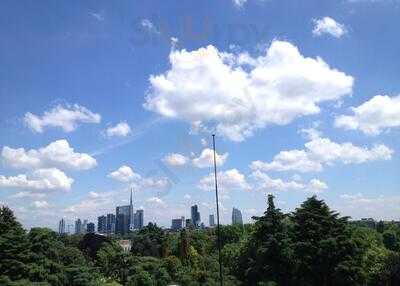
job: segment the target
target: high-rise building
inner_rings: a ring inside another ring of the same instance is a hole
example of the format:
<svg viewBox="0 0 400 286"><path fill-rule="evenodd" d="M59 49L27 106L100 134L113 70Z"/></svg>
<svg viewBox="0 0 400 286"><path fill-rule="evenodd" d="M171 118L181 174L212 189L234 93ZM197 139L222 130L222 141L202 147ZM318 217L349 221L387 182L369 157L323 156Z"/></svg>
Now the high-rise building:
<svg viewBox="0 0 400 286"><path fill-rule="evenodd" d="M142 210L137 210L135 214L134 215L134 229L138 229L139 230L143 228L144 222L144 211Z"/></svg>
<svg viewBox="0 0 400 286"><path fill-rule="evenodd" d="M200 219L200 214L198 210L198 206L196 205L195 205L191 207L191 217L192 223L194 227L198 227L200 225L201 217Z"/></svg>
<svg viewBox="0 0 400 286"><path fill-rule="evenodd" d="M134 219L133 202L133 191L131 187L130 199L129 212L129 220L128 218L129 222L129 231L133 231L135 227L134 226Z"/></svg>
<svg viewBox="0 0 400 286"><path fill-rule="evenodd" d="M80 219L78 218L75 222L75 234L81 234L82 232L82 223Z"/></svg>
<svg viewBox="0 0 400 286"><path fill-rule="evenodd" d="M87 224L87 233L94 233L95 231L95 224L91 222Z"/></svg>
<svg viewBox="0 0 400 286"><path fill-rule="evenodd" d="M104 215L98 217L97 229L98 233L102 233L103 234L107 233L107 217Z"/></svg>
<svg viewBox="0 0 400 286"><path fill-rule="evenodd" d="M59 222L59 234L61 234L61 235L66 233L65 230L65 221L63 217Z"/></svg>
<svg viewBox="0 0 400 286"><path fill-rule="evenodd" d="M127 206L117 206L116 209L116 228L115 226L116 233L123 235L127 233L129 230L129 221L130 209L130 205L125 205Z"/></svg>
<svg viewBox="0 0 400 286"><path fill-rule="evenodd" d="M87 226L88 222L87 219L84 219L82 225L82 233L86 233L87 231Z"/></svg>
<svg viewBox="0 0 400 286"><path fill-rule="evenodd" d="M243 225L242 215L240 210L236 208L233 208L232 213L232 225Z"/></svg>
<svg viewBox="0 0 400 286"><path fill-rule="evenodd" d="M116 209L116 225L115 229L116 233L122 234L122 235L134 229L134 225L133 206L132 194L132 190L131 188L130 203L131 204L124 206L117 206Z"/></svg>
<svg viewBox="0 0 400 286"><path fill-rule="evenodd" d="M209 225L210 227L214 227L215 225L215 223L214 214L210 214L209 217Z"/></svg>
<svg viewBox="0 0 400 286"><path fill-rule="evenodd" d="M171 229L174 230L174 231L183 229L185 222L185 221L184 217L182 217L178 219L172 219Z"/></svg>
<svg viewBox="0 0 400 286"><path fill-rule="evenodd" d="M106 230L107 234L111 234L115 233L116 217L114 214L110 213L111 214L107 214L106 221Z"/></svg>

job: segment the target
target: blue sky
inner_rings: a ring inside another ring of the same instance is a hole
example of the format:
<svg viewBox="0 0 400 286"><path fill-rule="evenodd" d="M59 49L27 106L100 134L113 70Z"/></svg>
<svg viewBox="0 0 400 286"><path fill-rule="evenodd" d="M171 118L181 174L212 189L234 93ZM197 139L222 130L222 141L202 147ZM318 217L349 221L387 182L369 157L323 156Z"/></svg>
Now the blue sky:
<svg viewBox="0 0 400 286"><path fill-rule="evenodd" d="M71 224L76 217L96 221L97 216L115 211L115 206L128 203L130 186L134 189L135 207L145 209L145 220L169 227L171 218L190 215L190 204L198 203L204 223L208 225L208 215L215 212L210 160L211 134L216 132L221 194L222 221L229 224L232 207L240 208L246 221L264 210L266 193L275 193L279 208L290 212L314 192L345 216L398 219L400 211L398 188L400 105L398 78L400 72L398 31L400 3L394 0L290 1L234 0L212 1L57 1L3 1L0 10L0 60L2 68L0 75L0 202L10 206L26 227L47 226L54 228L63 216Z"/></svg>

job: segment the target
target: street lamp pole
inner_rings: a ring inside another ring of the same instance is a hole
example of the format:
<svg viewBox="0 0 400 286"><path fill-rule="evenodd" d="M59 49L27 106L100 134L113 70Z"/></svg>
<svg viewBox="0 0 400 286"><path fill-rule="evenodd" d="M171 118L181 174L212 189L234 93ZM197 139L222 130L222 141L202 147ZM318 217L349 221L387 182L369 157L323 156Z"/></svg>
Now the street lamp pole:
<svg viewBox="0 0 400 286"><path fill-rule="evenodd" d="M214 169L215 189L216 200L217 220L217 242L218 246L219 264L220 284L222 286L223 286L222 264L221 250L220 231L219 209L218 194L217 172L216 155L215 138L215 134L212 135L213 140L213 144L214 164Z"/></svg>

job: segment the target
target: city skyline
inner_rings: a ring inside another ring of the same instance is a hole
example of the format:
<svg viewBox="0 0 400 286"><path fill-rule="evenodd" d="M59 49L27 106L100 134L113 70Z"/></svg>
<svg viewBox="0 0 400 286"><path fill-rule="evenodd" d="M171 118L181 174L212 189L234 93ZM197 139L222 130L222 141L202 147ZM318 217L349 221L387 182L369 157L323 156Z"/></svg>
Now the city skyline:
<svg viewBox="0 0 400 286"><path fill-rule="evenodd" d="M0 204L10 206L24 227L46 226L56 230L58 220L65 216L67 230L76 217L97 223L97 216L115 212L115 207L130 204L125 190L133 188L136 209L144 209L146 221L156 221L160 226L170 227L172 218L191 217L190 207L196 204L204 222L210 213L216 214L212 161L212 133L216 135L218 179L220 192L220 219L222 224L231 223L231 211L234 206L241 210L243 222L251 222L251 217L261 215L266 205L266 194L274 193L276 206L288 213L314 193L342 215L358 219L365 217L389 220L399 220L400 112L399 60L400 40L395 36L400 25L399 1L319 1L261 1L206 0L183 4L179 1L121 1L118 6L109 1L87 2L62 2L55 6L52 1L45 0L35 4L6 1L0 10L0 18L6 20L0 27L0 51L4 72L0 78Z"/></svg>

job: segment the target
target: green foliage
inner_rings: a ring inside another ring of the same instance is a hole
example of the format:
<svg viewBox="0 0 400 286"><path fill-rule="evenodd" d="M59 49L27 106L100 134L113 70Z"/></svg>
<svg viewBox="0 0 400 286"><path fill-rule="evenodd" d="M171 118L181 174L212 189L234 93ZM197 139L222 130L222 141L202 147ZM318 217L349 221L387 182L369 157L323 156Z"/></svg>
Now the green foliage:
<svg viewBox="0 0 400 286"><path fill-rule="evenodd" d="M323 202L315 197L309 198L291 214L285 214L275 207L273 196L269 196L266 210L262 216L253 218L255 223L242 226L221 226L222 257L224 285L229 286L247 285L252 286L325 286L342 285L389 286L400 285L400 259L399 246L400 228L394 223L380 223L376 224L369 220L361 224L348 222L347 217L341 217ZM129 234L132 244L132 251L126 254L116 241L117 237L105 237L92 234L83 236L60 236L46 228L33 228L27 233L16 220L11 210L3 206L0 211L0 285L11 286L59 286L100 286L139 285L164 286L168 285L195 286L219 286L219 268L215 229L200 230L185 229L178 233L169 233L154 224L150 224L137 233Z"/></svg>
<svg viewBox="0 0 400 286"><path fill-rule="evenodd" d="M17 222L12 211L5 206L0 208L0 276L3 275L12 280L16 280L24 278L24 275L27 271L27 264L29 260L29 251L28 253L29 246L26 234L19 222Z"/></svg>
<svg viewBox="0 0 400 286"><path fill-rule="evenodd" d="M291 259L292 254L291 239L284 221L285 215L279 209L275 208L272 195L269 195L267 209L262 217L254 217L255 223L254 231L243 248L239 262L240 268L238 273L243 280L249 285L256 285L260 282L265 281L275 282L281 285L286 285L291 275L290 270L292 267L293 262Z"/></svg>
<svg viewBox="0 0 400 286"><path fill-rule="evenodd" d="M167 256L170 250L168 238L164 231L155 224L149 223L147 226L140 230L137 234L133 236L132 241L132 247L131 251L133 255L142 256L165 257Z"/></svg>

